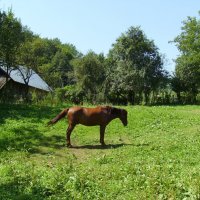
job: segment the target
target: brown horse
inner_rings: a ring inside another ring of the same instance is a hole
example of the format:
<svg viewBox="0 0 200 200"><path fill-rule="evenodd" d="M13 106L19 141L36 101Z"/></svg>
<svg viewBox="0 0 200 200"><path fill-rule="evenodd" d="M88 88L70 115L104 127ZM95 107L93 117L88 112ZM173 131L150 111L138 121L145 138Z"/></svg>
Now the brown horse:
<svg viewBox="0 0 200 200"><path fill-rule="evenodd" d="M99 106L95 108L76 107L72 107L67 109L65 109L53 119L52 120L48 122L48 126L55 123L67 115L69 125L68 126L66 133L66 138L67 146L71 148L70 135L74 128L77 124L81 124L87 126L94 126L99 125L100 127L100 143L105 146L104 139L104 135L106 127L113 119L118 118L119 118L125 127L127 124L127 112L126 110L108 106Z"/></svg>

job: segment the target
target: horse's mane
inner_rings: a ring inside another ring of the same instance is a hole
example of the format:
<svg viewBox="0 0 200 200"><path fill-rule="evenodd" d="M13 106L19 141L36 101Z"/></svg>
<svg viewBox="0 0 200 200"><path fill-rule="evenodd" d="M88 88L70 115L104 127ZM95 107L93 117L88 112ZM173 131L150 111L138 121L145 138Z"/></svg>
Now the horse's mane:
<svg viewBox="0 0 200 200"><path fill-rule="evenodd" d="M109 113L113 115L120 115L122 109L117 108L115 107L109 106L105 106L108 111L108 113Z"/></svg>

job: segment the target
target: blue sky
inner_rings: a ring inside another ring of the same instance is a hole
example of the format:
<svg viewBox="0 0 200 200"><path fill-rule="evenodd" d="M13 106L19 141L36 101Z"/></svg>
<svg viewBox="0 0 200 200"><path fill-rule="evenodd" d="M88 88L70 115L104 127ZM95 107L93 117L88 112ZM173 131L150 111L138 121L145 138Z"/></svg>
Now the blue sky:
<svg viewBox="0 0 200 200"><path fill-rule="evenodd" d="M27 25L33 32L38 34L42 37L54 38L58 38L64 43L70 43L75 45L78 50L85 54L90 50L100 53L107 54L112 45L121 34L127 31L130 26L140 26L147 36L148 39L154 40L155 44L159 49L161 53L165 55L168 62L164 67L170 71L174 71L174 64L173 59L175 59L179 53L174 44L168 43L181 33L182 21L188 18L186 16L198 16L198 12L200 9L200 0L0 0L0 9L6 11L11 7L16 17L20 19L23 25Z"/></svg>

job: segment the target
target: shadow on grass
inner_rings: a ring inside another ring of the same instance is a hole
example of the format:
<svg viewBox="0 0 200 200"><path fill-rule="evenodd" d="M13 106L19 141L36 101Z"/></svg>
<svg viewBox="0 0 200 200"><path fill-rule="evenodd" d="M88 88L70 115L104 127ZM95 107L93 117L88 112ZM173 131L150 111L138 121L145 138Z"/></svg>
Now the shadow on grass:
<svg viewBox="0 0 200 200"><path fill-rule="evenodd" d="M119 144L114 144L102 145L104 146L100 145L85 145L77 146L73 146L70 148L79 149L112 149L119 148L125 146L135 146L132 144L128 144L123 143Z"/></svg>
<svg viewBox="0 0 200 200"><path fill-rule="evenodd" d="M44 188L37 186L36 185L32 187L32 191L30 191L27 195L27 192L23 189L27 187L26 179L25 181L22 177L22 179L20 185L18 181L15 181L4 184L0 184L0 191L1 191L0 195L0 199L6 199L21 200L25 200L30 199L28 200L33 200L37 199L38 200L42 200L46 197L50 196L52 194L48 193L50 194L46 193L48 192L46 188ZM42 193L43 191L43 195ZM47 195L44 195L45 194Z"/></svg>
<svg viewBox="0 0 200 200"><path fill-rule="evenodd" d="M1 139L0 140L0 152L3 151L26 151L30 153L41 153L43 152L39 149L42 147L52 148L57 149L62 148L65 141L65 140L64 136L60 136L56 135L46 136L41 133L42 132L37 129L37 127L28 127L25 125L12 129L12 132L15 134L11 137L5 137Z"/></svg>
<svg viewBox="0 0 200 200"><path fill-rule="evenodd" d="M42 131L38 129L38 125L44 123L44 120L49 120L56 116L61 110L60 108L44 106L25 105L9 104L8 105L4 104L0 104L0 125L5 123L7 119L10 120L19 121L23 120L25 124L12 128L10 127L9 131L13 134L9 135L4 134L5 136L0 139L0 151L27 151L31 153L41 153L40 148L42 146L52 148L61 148L65 140L64 136L53 135L49 136L45 136ZM27 120L30 125L26 125L26 118Z"/></svg>
<svg viewBox="0 0 200 200"><path fill-rule="evenodd" d="M41 106L28 105L14 104L0 104L0 124L6 123L5 122L7 118L12 119L19 120L22 118L29 118L29 121L31 118L31 122L40 122L44 119L50 119L55 116L55 112L56 114L59 113L61 111L60 109L55 107Z"/></svg>

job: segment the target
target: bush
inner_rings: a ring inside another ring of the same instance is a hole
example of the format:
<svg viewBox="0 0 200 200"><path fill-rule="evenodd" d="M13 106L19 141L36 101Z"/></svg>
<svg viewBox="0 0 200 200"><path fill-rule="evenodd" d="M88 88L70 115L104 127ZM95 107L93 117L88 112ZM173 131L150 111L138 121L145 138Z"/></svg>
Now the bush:
<svg viewBox="0 0 200 200"><path fill-rule="evenodd" d="M69 85L62 88L57 88L55 91L55 96L59 104L60 103L68 102L72 103L77 104L82 104L83 101L85 96L83 91L79 89L78 89L76 85Z"/></svg>

